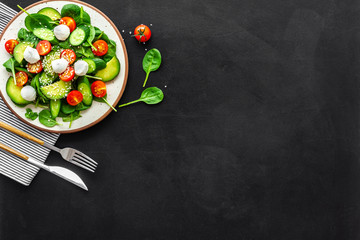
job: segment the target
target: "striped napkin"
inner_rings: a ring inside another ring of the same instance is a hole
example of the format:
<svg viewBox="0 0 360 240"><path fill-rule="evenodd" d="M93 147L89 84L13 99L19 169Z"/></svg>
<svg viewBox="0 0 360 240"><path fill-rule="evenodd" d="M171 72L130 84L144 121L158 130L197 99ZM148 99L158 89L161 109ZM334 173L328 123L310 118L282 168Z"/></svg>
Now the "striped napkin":
<svg viewBox="0 0 360 240"><path fill-rule="evenodd" d="M39 170L40 169L12 155L0 150L0 173L24 185L28 186L36 175ZM32 156L38 160L45 162L46 159L50 151L46 148L37 144L33 143L7 131L0 129L0 142L29 156ZM58 134L43 132L33 128L25 124L14 116L4 103L0 97L0 121L4 122L17 128L54 146L60 134ZM17 13L17 12L0 2L0 32L4 29L6 25Z"/></svg>

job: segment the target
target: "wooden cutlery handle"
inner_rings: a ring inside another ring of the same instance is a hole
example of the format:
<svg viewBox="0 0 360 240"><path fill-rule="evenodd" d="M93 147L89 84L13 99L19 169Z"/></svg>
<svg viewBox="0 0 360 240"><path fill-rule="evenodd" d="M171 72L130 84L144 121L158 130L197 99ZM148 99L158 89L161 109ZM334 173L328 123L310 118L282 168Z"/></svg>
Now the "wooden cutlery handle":
<svg viewBox="0 0 360 240"><path fill-rule="evenodd" d="M0 127L9 131L20 136L29 140L37 143L41 145L45 144L43 143L45 142L32 136L20 130L5 123L0 121Z"/></svg>
<svg viewBox="0 0 360 240"><path fill-rule="evenodd" d="M2 149L8 152L21 158L25 160L28 160L29 158L29 157L9 147L1 143L0 144L0 149Z"/></svg>

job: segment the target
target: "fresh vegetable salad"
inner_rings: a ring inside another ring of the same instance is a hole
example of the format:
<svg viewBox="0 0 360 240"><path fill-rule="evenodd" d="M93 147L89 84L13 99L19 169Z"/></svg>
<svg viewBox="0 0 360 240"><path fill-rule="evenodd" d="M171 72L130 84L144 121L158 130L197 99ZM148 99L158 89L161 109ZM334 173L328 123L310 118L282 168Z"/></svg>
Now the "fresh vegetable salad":
<svg viewBox="0 0 360 240"><path fill-rule="evenodd" d="M27 15L24 28L20 28L17 36L6 41L5 48L11 57L2 65L12 74L6 84L6 91L11 100L17 105L23 107L30 104L45 108L39 114L33 113L31 109L27 109L26 117L34 121L39 115L39 121L47 127L57 126L57 117L61 117L64 122L69 122L71 128L71 122L81 117L81 111L90 108L94 100L106 103L116 111L106 100L106 86L105 82L113 80L120 72L120 63L116 55L116 43L108 37L104 31L97 27L92 25L89 14L76 4L68 4L63 6L60 14L56 9L48 7L42 9L36 13L29 13L20 7Z"/></svg>

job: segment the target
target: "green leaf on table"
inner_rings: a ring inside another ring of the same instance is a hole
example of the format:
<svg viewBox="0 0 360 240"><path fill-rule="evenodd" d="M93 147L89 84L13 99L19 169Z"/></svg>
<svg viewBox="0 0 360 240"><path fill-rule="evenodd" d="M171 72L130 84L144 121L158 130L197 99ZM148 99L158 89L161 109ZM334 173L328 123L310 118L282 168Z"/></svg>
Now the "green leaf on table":
<svg viewBox="0 0 360 240"><path fill-rule="evenodd" d="M157 104L161 102L163 100L164 96L162 90L156 87L149 87L144 90L141 95L140 98L134 101L120 105L119 107L127 106L128 105L142 101L146 103L147 104Z"/></svg>
<svg viewBox="0 0 360 240"><path fill-rule="evenodd" d="M143 60L143 69L146 73L146 77L144 82L143 87L145 87L147 81L149 76L150 72L155 71L160 67L161 63L162 60L161 55L158 49L153 48L146 53Z"/></svg>

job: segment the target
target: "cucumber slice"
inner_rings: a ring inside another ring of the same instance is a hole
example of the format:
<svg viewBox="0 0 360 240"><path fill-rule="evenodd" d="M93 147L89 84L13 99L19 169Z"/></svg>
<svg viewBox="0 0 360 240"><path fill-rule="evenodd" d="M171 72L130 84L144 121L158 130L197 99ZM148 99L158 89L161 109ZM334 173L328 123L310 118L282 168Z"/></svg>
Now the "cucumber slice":
<svg viewBox="0 0 360 240"><path fill-rule="evenodd" d="M61 107L61 100L50 100L50 105L49 103L51 115L54 119L55 118L59 115Z"/></svg>
<svg viewBox="0 0 360 240"><path fill-rule="evenodd" d="M54 42L56 39L54 34L53 31L47 28L37 28L33 30L34 35L43 40L47 40L51 42Z"/></svg>
<svg viewBox="0 0 360 240"><path fill-rule="evenodd" d="M58 77L55 75L49 75L44 72L42 72L39 79L39 82L41 86L48 85L54 82L54 80Z"/></svg>
<svg viewBox="0 0 360 240"><path fill-rule="evenodd" d="M72 46L78 46L85 42L89 35L90 31L90 30L87 26L83 25L80 25L70 34L69 41Z"/></svg>
<svg viewBox="0 0 360 240"><path fill-rule="evenodd" d="M85 58L86 59L81 59L88 63L88 69L87 73L91 73L95 71L96 70L96 66L95 62L91 59Z"/></svg>
<svg viewBox="0 0 360 240"><path fill-rule="evenodd" d="M38 14L41 14L49 17L53 20L57 20L61 18L61 16L59 12L55 9L50 7L46 7L38 11Z"/></svg>
<svg viewBox="0 0 360 240"><path fill-rule="evenodd" d="M19 44L15 46L13 55L14 55L15 60L19 63L21 64L24 58L24 53L25 49L29 46L29 47L33 47L33 44L29 42L20 42Z"/></svg>
<svg viewBox="0 0 360 240"><path fill-rule="evenodd" d="M59 81L54 83L47 86L44 86L40 88L41 92L49 99L55 100L64 98L71 90L71 81L67 82L61 81L62 80Z"/></svg>
<svg viewBox="0 0 360 240"><path fill-rule="evenodd" d="M103 59L97 58L93 58L91 59L95 62L96 66L96 71L103 69L106 67L106 63Z"/></svg>
<svg viewBox="0 0 360 240"><path fill-rule="evenodd" d="M24 87L19 87L15 85L13 77L10 77L7 82L6 87L6 91L11 100L16 104L21 105L26 105L32 103L26 100L22 98L21 93L21 89Z"/></svg>
<svg viewBox="0 0 360 240"><path fill-rule="evenodd" d="M93 100L93 96L91 90L90 84L87 78L86 77L82 77L78 79L78 85L77 89L82 93L83 97L83 102L84 104L89 106L91 105Z"/></svg>
<svg viewBox="0 0 360 240"><path fill-rule="evenodd" d="M116 56L115 56L106 64L106 68L103 69L99 71L94 75L97 77L103 78L102 79L102 81L106 82L112 80L119 74L120 70L120 63Z"/></svg>

